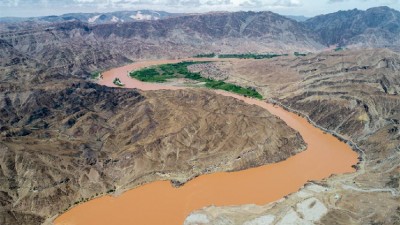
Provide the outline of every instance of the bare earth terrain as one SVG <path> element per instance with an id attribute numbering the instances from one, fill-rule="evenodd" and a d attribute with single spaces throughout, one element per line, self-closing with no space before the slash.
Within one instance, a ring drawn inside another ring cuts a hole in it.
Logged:
<path id="1" fill-rule="evenodd" d="M 228 81 L 253 86 L 267 95 L 269 99 L 281 104 L 288 109 L 308 117 L 318 125 L 330 132 L 356 143 L 361 151 L 361 163 L 356 173 L 331 177 L 322 182 L 308 184 L 300 191 L 278 202 L 264 206 L 247 206 L 219 208 L 211 207 L 195 212 L 187 219 L 185 224 L 252 224 L 400 224 L 399 196 L 400 152 L 400 137 L 399 126 L 400 98 L 398 94 L 400 87 L 399 73 L 400 67 L 400 55 L 387 50 L 363 50 L 361 51 L 346 51 L 312 54 L 303 58 L 293 58 L 249 61 L 227 65 L 226 62 L 217 64 L 218 71 L 223 71 L 229 75 Z"/>
<path id="2" fill-rule="evenodd" d="M 77 204 L 104 194 L 118 194 L 123 191 L 155 180 L 170 180 L 175 187 L 201 174 L 219 171 L 235 171 L 284 160 L 304 149 L 305 144 L 301 137 L 277 118 L 261 108 L 206 90 L 163 90 L 146 92 L 101 86 L 89 79 L 92 74 L 141 60 L 186 58 L 203 53 L 285 53 L 289 55 L 271 59 L 214 62 L 207 66 L 192 66 L 190 70 L 202 73 L 204 77 L 216 79 L 256 89 L 269 101 L 280 105 L 309 119 L 311 123 L 349 143 L 359 152 L 361 161 L 355 173 L 331 177 L 319 182 L 308 182 L 302 190 L 274 203 L 263 206 L 208 207 L 192 213 L 185 221 L 185 225 L 204 224 L 346 224 L 400 225 L 400 75 L 400 55 L 391 50 L 399 51 L 400 29 L 400 12 L 386 7 L 377 7 L 365 11 L 357 10 L 342 11 L 316 17 L 301 23 L 270 12 L 257 12 L 211 13 L 179 16 L 160 20 L 91 24 L 81 21 L 43 22 L 0 23 L 0 224 L 13 225 L 36 225 L 52 221 L 53 217 Z M 293 56 L 294 51 L 317 52 L 328 48 L 332 50 L 298 57 Z M 238 162 L 237 157 L 248 151 L 255 152 Z"/>
<path id="3" fill-rule="evenodd" d="M 208 91 L 189 90 L 140 92 L 135 90 L 125 90 L 100 86 L 96 84 L 79 81 L 66 81 L 51 86 L 19 87 L 2 92 L 0 100 L 1 109 L 0 164 L 0 199 L 1 205 L 0 224 L 42 224 L 45 219 L 65 210 L 76 204 L 102 194 L 116 192 L 156 180 L 171 180 L 176 186 L 201 174 L 219 171 L 233 171 L 266 164 L 283 160 L 304 149 L 304 143 L 299 135 L 280 120 L 259 107 L 251 106 L 233 98 L 220 96 Z M 246 152 L 251 152 L 241 162 L 235 159 Z"/>
<path id="4" fill-rule="evenodd" d="M 60 225 L 68 224 L 83 225 L 94 225 L 115 223 L 120 225 L 137 223 L 145 225 L 168 224 L 182 224 L 186 216 L 191 212 L 205 206 L 216 205 L 264 204 L 275 201 L 288 194 L 296 191 L 309 180 L 320 180 L 334 174 L 354 172 L 353 166 L 357 163 L 357 154 L 347 145 L 329 134 L 325 134 L 320 130 L 307 122 L 307 120 L 276 106 L 264 102 L 260 100 L 248 98 L 223 91 L 216 91 L 221 95 L 234 97 L 250 105 L 254 104 L 263 108 L 282 119 L 287 125 L 299 132 L 307 146 L 306 150 L 281 162 L 234 173 L 216 173 L 202 176 L 191 181 L 178 189 L 172 187 L 166 182 L 154 182 L 136 189 L 130 190 L 115 198 L 108 196 L 102 197 L 75 207 L 62 215 L 55 220 L 55 224 Z M 114 87 L 113 79 L 118 78 L 125 84 L 124 88 L 137 87 L 144 90 L 175 89 L 174 82 L 170 83 L 158 84 L 142 82 L 126 77 L 126 68 L 139 69 L 143 66 L 167 62 L 163 60 L 141 62 L 104 72 L 99 83 Z M 236 162 L 244 160 L 243 164 L 247 164 L 248 156 L 244 158 L 240 155 L 235 158 Z M 244 154 L 255 154 L 254 150 L 241 153 Z"/>

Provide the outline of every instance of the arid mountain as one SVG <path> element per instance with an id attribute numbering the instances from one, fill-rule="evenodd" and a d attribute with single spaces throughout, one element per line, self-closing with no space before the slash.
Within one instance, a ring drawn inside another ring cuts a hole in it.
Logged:
<path id="1" fill-rule="evenodd" d="M 340 12 L 325 21 L 324 16 L 307 21 L 305 25 L 270 12 L 213 13 L 198 15 L 188 15 L 165 19 L 108 24 L 91 24 L 79 21 L 44 23 L 34 21 L 0 25 L 0 225 L 42 224 L 45 219 L 70 207 L 74 204 L 114 190 L 116 183 L 120 187 L 118 191 L 158 179 L 169 179 L 178 184 L 203 173 L 242 169 L 285 159 L 305 148 L 301 138 L 278 119 L 259 107 L 247 105 L 232 98 L 219 96 L 209 91 L 189 90 L 144 92 L 103 87 L 84 80 L 90 73 L 141 59 L 160 58 L 174 58 L 212 52 L 223 53 L 317 51 L 330 44 L 366 46 L 398 45 L 398 12 L 387 8 L 377 8 L 365 11 Z M 206 69 L 217 69 L 219 74 L 230 82 L 255 87 L 265 96 L 307 116 L 318 125 L 357 144 L 362 151 L 360 168 L 356 173 L 332 177 L 317 184 L 310 183 L 300 192 L 290 195 L 280 202 L 262 207 L 240 207 L 233 209 L 208 208 L 203 211 L 213 224 L 241 224 L 264 215 L 264 223 L 272 213 L 277 219 L 288 218 L 303 222 L 307 219 L 323 224 L 398 224 L 400 220 L 399 195 L 400 98 L 400 83 L 399 78 L 400 56 L 388 50 L 371 50 L 327 52 L 300 57 L 284 57 L 262 60 L 248 60 L 243 63 L 220 63 Z M 244 151 L 254 151 L 253 155 L 240 164 L 236 159 Z M 322 210 L 321 218 L 315 219 L 307 210 Z"/>
<path id="2" fill-rule="evenodd" d="M 46 218 L 53 216 L 80 202 L 115 190 L 119 192 L 155 180 L 172 180 L 175 184 L 179 184 L 205 173 L 238 170 L 283 160 L 305 148 L 301 137 L 277 118 L 261 108 L 249 105 L 229 97 L 220 96 L 209 91 L 197 91 L 193 90 L 141 92 L 107 87 L 72 79 L 68 80 L 47 81 L 42 86 L 28 87 L 3 88 L 0 99 L 0 199 L 0 224 L 14 225 L 29 224 L 42 224 Z M 243 160 L 236 160 L 240 155 Z M 241 156 L 245 151 L 247 156 Z"/>
<path id="3" fill-rule="evenodd" d="M 49 32 L 58 39 L 50 41 L 55 44 L 63 38 L 71 40 L 70 33 L 64 34 L 65 31 L 74 31 L 74 38 L 78 38 L 82 46 L 100 45 L 103 49 L 111 50 L 110 45 L 117 52 L 130 59 L 139 57 L 146 58 L 157 56 L 179 57 L 186 56 L 191 53 L 228 52 L 266 52 L 271 51 L 285 53 L 291 53 L 295 51 L 315 51 L 334 45 L 352 47 L 385 47 L 400 51 L 400 12 L 388 7 L 376 7 L 364 11 L 355 9 L 317 16 L 309 19 L 299 16 L 283 16 L 270 12 L 216 12 L 201 14 L 176 14 L 159 11 L 142 10 L 138 11 L 124 11 L 108 13 L 80 13 L 24 19 L 20 18 L 0 18 L 0 37 L 11 43 L 10 35 L 17 39 L 22 34 L 31 40 L 35 40 L 38 44 L 43 43 L 43 35 L 38 35 L 44 31 Z M 58 29 L 70 28 L 62 32 Z M 28 36 L 33 34 L 35 38 Z"/>
<path id="4" fill-rule="evenodd" d="M 155 91 L 144 92 L 100 86 L 81 79 L 83 75 L 100 68 L 105 68 L 129 62 L 127 58 L 114 54 L 109 49 L 97 50 L 78 42 L 88 26 L 75 22 L 65 24 L 54 31 L 28 32 L 28 38 L 21 33 L 18 39 L 0 40 L 0 146 L 0 224 L 15 225 L 30 225 L 41 224 L 47 219 L 82 201 L 114 191 L 119 192 L 155 180 L 172 180 L 175 186 L 204 173 L 238 170 L 283 160 L 303 150 L 306 146 L 300 136 L 281 121 L 260 107 L 248 105 L 231 97 L 224 97 L 207 90 Z M 96 30 L 90 30 L 91 34 L 95 36 Z M 242 156 L 245 151 L 253 153 Z"/>
<path id="5" fill-rule="evenodd" d="M 58 16 L 53 16 L 33 17 L 29 18 L 11 17 L 6 17 L 0 18 L 0 23 L 11 23 L 28 22 L 28 21 L 40 23 L 51 23 L 71 21 L 76 21 L 85 22 L 93 24 L 114 23 L 128 22 L 146 20 L 157 20 L 180 15 L 182 14 L 170 13 L 162 11 L 142 10 L 137 11 L 119 11 L 107 13 L 73 13 L 65 14 Z"/>
<path id="6" fill-rule="evenodd" d="M 317 16 L 306 21 L 304 23 L 308 28 L 316 32 L 319 36 L 323 44 L 328 45 L 351 46 L 353 45 L 363 47 L 396 47 L 400 46 L 400 12 L 388 7 L 378 7 L 374 8 L 371 8 L 365 11 L 355 9 L 347 11 L 341 11 L 325 15 Z"/>
<path id="7" fill-rule="evenodd" d="M 385 49 L 367 50 L 328 52 L 295 58 L 281 58 L 230 63 L 218 63 L 214 68 L 227 74 L 227 81 L 243 85 L 258 86 L 258 90 L 284 106 L 309 118 L 319 126 L 344 139 L 352 141 L 359 146 L 361 162 L 356 173 L 332 177 L 320 183 L 309 183 L 299 192 L 291 195 L 279 202 L 261 207 L 251 206 L 220 208 L 213 207 L 197 212 L 206 215 L 210 221 L 208 224 L 258 224 L 254 221 L 273 221 L 267 224 L 373 224 L 395 225 L 400 223 L 400 153 L 400 125 L 400 80 L 399 76 L 400 64 L 400 55 Z M 187 220 L 187 225 L 194 224 Z"/>
<path id="8" fill-rule="evenodd" d="M 259 107 L 250 106 L 232 98 L 219 96 L 208 91 L 162 91 L 141 93 L 137 91 L 103 87 L 81 80 L 92 72 L 127 63 L 139 58 L 150 58 L 191 56 L 197 53 L 216 51 L 223 52 L 264 51 L 283 48 L 315 49 L 319 46 L 301 24 L 272 13 L 241 12 L 237 13 L 217 13 L 179 17 L 154 21 L 93 25 L 76 21 L 47 24 L 32 22 L 21 23 L 16 29 L 8 29 L 0 34 L 0 103 L 1 107 L 0 114 L 0 206 L 0 224 L 14 225 L 27 224 L 41 224 L 48 218 L 67 209 L 77 203 L 114 190 L 117 185 L 120 191 L 154 180 L 169 179 L 178 184 L 201 174 L 217 171 L 237 170 L 282 160 L 304 149 L 304 143 L 297 133 L 288 127 L 280 120 Z M 243 152 L 254 152 L 240 162 L 235 159 Z"/>
<path id="9" fill-rule="evenodd" d="M 180 57 L 192 56 L 199 53 L 220 52 L 230 53 L 253 52 L 272 52 L 314 51 L 323 47 L 314 40 L 315 36 L 302 25 L 294 21 L 270 12 L 238 12 L 236 13 L 215 13 L 184 16 L 154 21 L 129 22 L 125 23 L 92 25 L 78 21 L 59 23 L 47 25 L 32 23 L 23 23 L 11 30 L 7 27 L 14 28 L 15 26 L 8 25 L 4 27 L 5 31 L 0 33 L 0 40 L 11 48 L 42 63 L 48 67 L 58 67 L 74 74 L 77 70 L 92 71 L 107 65 L 113 65 L 141 58 Z"/>

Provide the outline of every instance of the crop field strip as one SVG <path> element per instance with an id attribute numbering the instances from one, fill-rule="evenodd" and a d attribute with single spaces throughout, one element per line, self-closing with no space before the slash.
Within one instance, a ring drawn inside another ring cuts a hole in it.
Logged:
<path id="1" fill-rule="evenodd" d="M 259 99 L 263 99 L 263 97 L 260 93 L 255 90 L 251 88 L 247 88 L 236 85 L 219 80 L 216 80 L 202 77 L 200 73 L 190 72 L 187 67 L 194 64 L 203 63 L 208 63 L 206 62 L 196 62 L 186 61 L 181 63 L 171 64 L 165 64 L 142 69 L 129 73 L 130 77 L 137 79 L 144 82 L 156 82 L 160 83 L 165 82 L 169 79 L 180 78 L 184 78 L 200 82 L 204 82 L 207 88 L 223 90 L 250 97 Z"/>

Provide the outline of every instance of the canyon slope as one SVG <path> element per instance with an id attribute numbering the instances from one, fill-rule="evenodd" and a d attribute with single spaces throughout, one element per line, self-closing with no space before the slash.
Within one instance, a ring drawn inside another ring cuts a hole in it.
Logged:
<path id="1" fill-rule="evenodd" d="M 212 53 L 273 52 L 281 53 L 306 52 L 318 51 L 331 46 L 355 48 L 376 47 L 380 48 L 384 47 L 399 51 L 400 29 L 400 11 L 386 7 L 376 7 L 365 10 L 355 10 L 340 11 L 307 19 L 281 15 L 270 12 L 216 12 L 200 14 L 177 14 L 158 11 L 143 10 L 139 11 L 124 11 L 108 13 L 81 13 L 24 19 L 12 18 L 0 18 L 0 38 L 25 53 L 40 55 L 53 53 L 48 49 L 49 45 L 62 48 L 65 55 L 56 54 L 50 56 L 62 58 L 71 63 L 70 54 L 88 53 L 82 56 L 94 61 L 101 60 L 101 54 L 116 57 L 125 57 L 130 59 L 145 58 L 174 57 L 186 57 L 201 53 Z M 89 54 L 100 54 L 99 59 Z M 76 51 L 77 44 L 83 51 Z M 67 46 L 71 47 L 70 51 Z"/>
<path id="2" fill-rule="evenodd" d="M 101 195 L 121 192 L 155 180 L 171 180 L 171 185 L 178 186 L 193 178 L 202 174 L 220 171 L 234 171 L 267 164 L 283 160 L 305 149 L 305 144 L 300 136 L 283 122 L 260 107 L 250 105 L 230 97 L 224 97 L 207 90 L 181 90 L 175 91 L 165 90 L 144 92 L 125 89 L 104 87 L 74 76 L 66 77 L 56 73 L 51 69 L 46 72 L 41 71 L 41 65 L 27 58 L 3 66 L 1 75 L 0 122 L 0 224 L 15 225 L 27 224 L 31 225 L 40 224 L 75 205 Z M 7 52 L 8 55 L 21 56 L 16 52 Z M 32 66 L 39 66 L 38 71 Z"/>
<path id="3" fill-rule="evenodd" d="M 212 207 L 193 213 L 186 221 L 187 225 L 196 224 L 196 218 L 202 218 L 209 224 L 257 224 L 262 220 L 264 224 L 386 224 L 394 225 L 400 223 L 400 182 L 400 134 L 399 129 L 400 113 L 400 81 L 399 77 L 400 63 L 400 55 L 384 48 L 373 50 L 357 50 L 319 53 L 297 58 L 292 57 L 232 63 L 215 63 L 211 68 L 224 74 L 227 81 L 243 85 L 251 85 L 268 97 L 270 101 L 280 104 L 290 110 L 308 118 L 316 125 L 353 145 L 360 155 L 361 162 L 356 173 L 331 177 L 321 182 L 310 182 L 299 192 L 288 196 L 281 201 L 261 207 L 257 206 L 228 207 L 224 208 Z M 205 75 L 213 72 L 205 70 Z"/>
<path id="4" fill-rule="evenodd" d="M 358 147 L 361 162 L 356 173 L 332 177 L 320 182 L 310 182 L 301 190 L 276 203 L 265 206 L 242 206 L 227 208 L 210 207 L 195 213 L 187 219 L 186 224 L 204 221 L 213 224 L 247 224 L 288 222 L 331 224 L 398 224 L 400 220 L 399 195 L 400 136 L 399 129 L 400 113 L 399 85 L 400 55 L 387 49 L 361 49 L 363 47 L 387 47 L 399 51 L 398 11 L 386 8 L 376 8 L 365 11 L 346 11 L 313 18 L 301 23 L 270 12 L 209 13 L 198 15 L 184 15 L 171 18 L 120 23 L 87 23 L 79 20 L 49 23 L 36 22 L 0 23 L 0 208 L 0 224 L 42 224 L 47 219 L 81 202 L 103 194 L 118 192 L 158 179 L 171 180 L 175 186 L 204 173 L 239 170 L 282 160 L 304 149 L 305 144 L 296 132 L 261 108 L 204 90 L 158 91 L 145 92 L 102 87 L 87 79 L 91 74 L 135 61 L 149 59 L 186 57 L 201 53 L 223 53 L 274 52 L 291 54 L 295 51 L 317 52 L 331 45 L 356 47 L 360 49 L 333 52 L 311 53 L 304 57 L 284 56 L 271 59 L 216 63 L 203 69 L 203 76 L 226 80 L 232 83 L 255 88 L 267 98 L 307 117 L 317 125 Z M 236 159 L 240 154 L 251 151 L 247 158 L 239 163 Z"/>
<path id="5" fill-rule="evenodd" d="M 92 25 L 78 21 L 46 24 L 34 23 L 22 23 L 16 25 L 3 24 L 0 29 L 0 40 L 14 50 L 33 58 L 51 68 L 58 67 L 59 70 L 66 70 L 72 73 L 79 71 L 92 71 L 96 68 L 111 66 L 116 62 L 125 63 L 129 60 L 166 58 L 189 57 L 200 53 L 219 52 L 231 53 L 252 52 L 279 52 L 283 53 L 297 51 L 314 51 L 324 47 L 315 40 L 314 34 L 303 25 L 297 22 L 271 12 L 237 12 L 233 13 L 212 13 L 196 15 L 188 15 L 153 21 L 141 21 L 111 24 Z"/>

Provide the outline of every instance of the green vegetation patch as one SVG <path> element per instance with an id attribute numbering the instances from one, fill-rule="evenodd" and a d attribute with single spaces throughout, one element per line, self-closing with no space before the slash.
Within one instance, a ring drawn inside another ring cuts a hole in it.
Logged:
<path id="1" fill-rule="evenodd" d="M 93 72 L 90 77 L 92 78 L 90 79 L 97 79 L 102 78 L 102 74 L 99 72 Z"/>
<path id="2" fill-rule="evenodd" d="M 347 50 L 349 50 L 345 47 L 338 47 L 334 49 L 335 52 Z"/>
<path id="3" fill-rule="evenodd" d="M 234 54 L 221 54 L 217 55 L 216 53 L 209 53 L 205 54 L 200 54 L 193 56 L 196 58 L 212 58 L 216 57 L 221 58 L 230 58 L 249 59 L 268 59 L 276 57 L 284 56 L 288 56 L 288 54 L 278 54 L 274 53 L 262 54 L 252 53 Z"/>
<path id="4" fill-rule="evenodd" d="M 194 73 L 189 71 L 187 67 L 194 64 L 201 63 L 208 63 L 206 62 L 197 62 L 187 61 L 174 64 L 165 64 L 151 67 L 131 72 L 129 75 L 133 78 L 146 82 L 164 82 L 169 79 L 176 78 L 183 78 L 204 82 L 206 87 L 214 89 L 218 89 L 227 91 L 251 97 L 260 99 L 264 98 L 254 89 L 250 88 L 246 88 L 233 84 L 202 77 L 199 73 Z"/>
<path id="5" fill-rule="evenodd" d="M 210 80 L 210 81 L 206 83 L 206 87 L 214 89 L 218 89 L 227 91 L 235 93 L 242 95 L 251 97 L 259 99 L 261 99 L 263 98 L 261 94 L 258 93 L 255 89 L 249 88 L 244 88 L 240 86 L 222 81 L 213 80 L 207 79 Z"/>
<path id="6" fill-rule="evenodd" d="M 333 50 L 337 52 L 338 51 L 342 51 L 344 49 L 342 47 L 338 47 Z"/>
<path id="7" fill-rule="evenodd" d="M 196 58 L 212 58 L 216 56 L 216 54 L 214 53 L 209 53 L 205 54 L 200 54 L 193 56 Z"/>
<path id="8" fill-rule="evenodd" d="M 232 58 L 249 59 L 268 59 L 276 57 L 285 56 L 289 56 L 286 54 L 277 54 L 273 53 L 265 54 L 245 53 L 247 54 L 221 54 L 217 56 L 220 58 Z"/>
<path id="9" fill-rule="evenodd" d="M 119 78 L 115 78 L 113 81 L 114 84 L 121 87 L 125 85 L 120 81 L 120 79 Z"/>
<path id="10" fill-rule="evenodd" d="M 306 53 L 294 52 L 294 54 L 296 57 L 303 56 L 307 56 L 307 54 Z"/>

